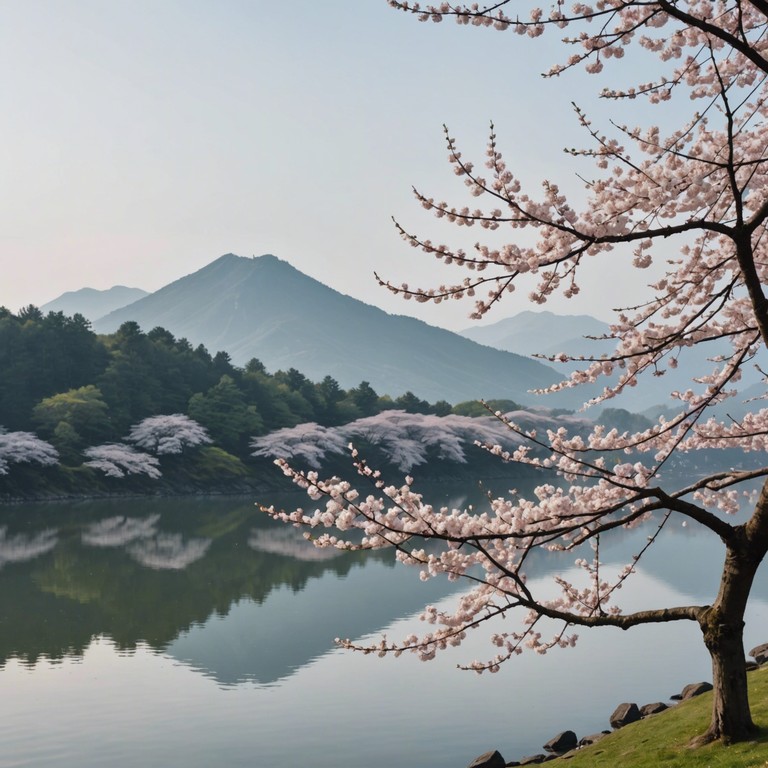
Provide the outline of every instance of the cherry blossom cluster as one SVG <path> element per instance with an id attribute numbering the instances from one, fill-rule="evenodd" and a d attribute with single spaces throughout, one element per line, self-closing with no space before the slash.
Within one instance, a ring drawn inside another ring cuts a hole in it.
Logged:
<path id="1" fill-rule="evenodd" d="M 485 4 L 440 3 L 423 5 L 409 0 L 386 0 L 391 7 L 414 14 L 422 21 L 438 22 L 451 17 L 459 24 L 491 28 L 536 38 L 549 29 L 557 31 L 575 28 L 572 33 L 560 33 L 563 45 L 576 49 L 565 60 L 553 66 L 546 75 L 556 76 L 573 67 L 583 65 L 586 71 L 593 74 L 601 72 L 608 61 L 623 58 L 629 46 L 641 47 L 664 62 L 677 62 L 669 72 L 655 81 L 640 84 L 624 90 L 605 90 L 604 95 L 615 98 L 645 96 L 656 102 L 669 99 L 676 86 L 688 86 L 693 97 L 707 97 L 718 90 L 718 75 L 740 86 L 749 86 L 768 68 L 765 11 L 760 3 L 743 0 L 688 0 L 684 3 L 665 0 L 638 2 L 631 0 L 603 0 L 594 4 L 574 2 L 569 7 L 561 0 L 552 3 L 548 11 L 534 3 L 506 0 Z M 716 66 L 708 55 L 710 51 L 720 54 Z"/>
<path id="2" fill-rule="evenodd" d="M 523 438 L 515 434 L 497 417 L 472 418 L 454 414 L 443 416 L 407 413 L 401 410 L 389 410 L 336 427 L 324 427 L 311 422 L 283 429 L 252 439 L 253 455 L 278 459 L 301 459 L 317 470 L 329 455 L 344 455 L 350 442 L 358 444 L 363 441 L 380 449 L 387 460 L 404 473 L 427 462 L 431 449 L 438 458 L 463 464 L 467 462 L 465 447 L 478 443 L 509 448 L 522 446 Z M 529 429 L 547 429 L 556 424 L 583 430 L 588 429 L 589 423 L 583 419 L 565 415 L 556 417 L 544 410 L 517 411 L 507 415 Z"/>
<path id="3" fill-rule="evenodd" d="M 84 455 L 89 459 L 83 465 L 103 472 L 107 477 L 122 478 L 129 474 L 144 474 L 151 478 L 156 479 L 161 476 L 158 459 L 146 453 L 139 451 L 124 443 L 109 443 L 89 448 L 84 451 Z"/>
<path id="4" fill-rule="evenodd" d="M 160 415 L 149 417 L 134 425 L 125 439 L 142 449 L 148 450 L 157 455 L 180 454 L 187 448 L 209 444 L 212 442 L 205 428 L 189 417 L 183 414 Z"/>
<path id="5" fill-rule="evenodd" d="M 51 444 L 39 438 L 33 433 L 21 431 L 7 432 L 0 426 L 0 475 L 8 475 L 10 464 L 35 463 L 44 466 L 53 466 L 58 464 L 58 452 Z"/>

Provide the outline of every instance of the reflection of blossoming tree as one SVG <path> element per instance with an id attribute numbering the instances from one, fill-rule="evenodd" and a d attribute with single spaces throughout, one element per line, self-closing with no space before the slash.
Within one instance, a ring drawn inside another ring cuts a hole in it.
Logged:
<path id="1" fill-rule="evenodd" d="M 116 547 L 123 546 L 139 539 L 150 537 L 156 535 L 156 524 L 160 517 L 157 513 L 144 518 L 128 518 L 124 516 L 109 517 L 88 526 L 81 536 L 83 542 L 91 546 L 104 547 Z"/>
<path id="2" fill-rule="evenodd" d="M 297 560 L 313 562 L 330 560 L 343 554 L 335 549 L 313 547 L 300 532 L 288 528 L 266 529 L 256 528 L 251 531 L 248 541 L 248 546 L 257 551 L 289 557 Z"/>
<path id="3" fill-rule="evenodd" d="M 85 456 L 90 460 L 83 464 L 101 471 L 108 477 L 121 478 L 128 474 L 145 474 L 151 478 L 156 479 L 161 476 L 158 459 L 148 454 L 136 450 L 130 446 L 120 443 L 110 443 L 89 448 L 84 451 Z"/>
<path id="4" fill-rule="evenodd" d="M 52 466 L 58 464 L 58 452 L 51 444 L 39 438 L 33 433 L 21 431 L 7 432 L 0 426 L 0 475 L 8 474 L 10 464 L 27 463 L 35 463 L 45 466 Z"/>
<path id="5" fill-rule="evenodd" d="M 205 428 L 185 414 L 173 414 L 148 417 L 132 427 L 126 439 L 140 448 L 150 451 L 157 455 L 174 454 L 180 454 L 187 448 L 210 444 L 211 440 Z"/>
<path id="6" fill-rule="evenodd" d="M 49 551 L 54 548 L 58 540 L 56 530 L 47 529 L 32 535 L 23 534 L 7 535 L 7 527 L 3 526 L 0 529 L 0 568 L 7 563 L 16 563 L 31 560 Z"/>
<path id="7" fill-rule="evenodd" d="M 665 133 L 653 124 L 639 129 L 617 124 L 614 137 L 601 133 L 579 109 L 575 114 L 593 146 L 572 156 L 594 160 L 583 202 L 568 201 L 556 184 L 546 180 L 537 199 L 527 193 L 502 156 L 492 129 L 481 171 L 461 155 L 453 138 L 447 136 L 449 160 L 471 195 L 489 201 L 485 208 L 449 204 L 417 192 L 420 205 L 451 223 L 485 229 L 488 238 L 469 251 L 438 244 L 399 229 L 409 244 L 463 271 L 456 284 L 422 289 L 387 284 L 396 293 L 426 301 L 477 295 L 474 316 L 481 317 L 527 275 L 533 280 L 532 300 L 540 304 L 560 290 L 567 298 L 578 293 L 583 260 L 603 258 L 608 270 L 619 269 L 613 250 L 630 252 L 635 269 L 648 269 L 657 250 L 665 260 L 677 241 L 677 252 L 640 307 L 618 312 L 610 333 L 616 351 L 585 363 L 564 386 L 606 380 L 602 401 L 677 365 L 679 353 L 692 346 L 729 341 L 731 350 L 695 372 L 690 388 L 676 393 L 677 413 L 634 435 L 597 426 L 589 435 L 571 435 L 564 428 L 534 435 L 512 422 L 507 426 L 527 444 L 501 455 L 505 460 L 559 474 L 559 481 L 540 485 L 531 498 L 493 499 L 484 515 L 430 507 L 410 486 L 388 487 L 361 461 L 357 471 L 379 490 L 376 496 L 359 495 L 347 482 L 284 469 L 325 507 L 310 515 L 299 511 L 278 516 L 301 525 L 363 530 L 363 548 L 395 547 L 401 561 L 421 566 L 424 575 L 470 576 L 475 586 L 450 613 L 428 608 L 424 617 L 438 628 L 424 636 L 376 646 L 382 654 L 409 649 L 428 659 L 443 647 L 460 644 L 469 628 L 522 608 L 522 625 L 494 633 L 495 656 L 470 668 L 494 670 L 526 646 L 540 651 L 574 642 L 573 627 L 621 627 L 682 620 L 697 622 L 712 660 L 714 693 L 711 726 L 696 742 L 745 740 L 755 732 L 749 706 L 742 640 L 745 610 L 756 573 L 768 549 L 768 465 L 752 470 L 733 469 L 725 458 L 721 470 L 679 484 L 659 474 L 674 453 L 725 447 L 764 452 L 768 430 L 768 409 L 753 404 L 751 415 L 737 422 L 717 420 L 712 408 L 730 397 L 742 371 L 768 345 L 768 125 L 768 7 L 763 0 L 606 0 L 596 5 L 553 3 L 547 12 L 530 3 L 501 0 L 487 7 L 448 4 L 426 5 L 390 0 L 392 6 L 438 21 L 447 15 L 461 23 L 508 29 L 533 38 L 566 27 L 572 54 L 549 72 L 556 75 L 583 64 L 588 72 L 598 72 L 626 53 L 658 57 L 653 81 L 602 91 L 609 100 L 677 104 L 678 129 Z M 679 605 L 624 614 L 609 602 L 671 519 L 697 523 L 724 542 L 724 561 L 720 588 L 711 605 Z M 581 544 L 592 544 L 592 558 L 577 560 L 585 575 L 581 585 L 557 579 L 558 597 L 539 595 L 525 576 L 525 564 L 534 548 L 572 551 Z M 601 561 L 601 543 L 614 530 L 643 523 L 653 527 L 646 545 L 623 570 L 613 574 Z M 764 483 L 746 523 L 734 525 L 719 514 L 735 512 L 740 489 L 755 478 Z M 354 546 L 327 534 L 317 540 L 325 546 Z M 649 70 L 642 58 L 620 72 Z M 506 232 L 519 235 L 513 242 L 499 236 Z"/>
<path id="8" fill-rule="evenodd" d="M 182 570 L 205 555 L 211 543 L 211 539 L 194 538 L 185 541 L 181 534 L 167 533 L 160 533 L 151 538 L 139 540 L 128 547 L 129 554 L 142 565 L 157 570 Z"/>
<path id="9" fill-rule="evenodd" d="M 181 533 L 158 532 L 157 525 L 160 518 L 159 513 L 142 518 L 129 518 L 122 516 L 109 517 L 88 526 L 82 533 L 82 541 L 90 546 L 105 547 L 119 547 L 126 546 L 127 552 L 142 565 L 157 570 L 180 570 L 203 557 L 211 544 L 211 539 L 195 538 L 185 540 Z"/>

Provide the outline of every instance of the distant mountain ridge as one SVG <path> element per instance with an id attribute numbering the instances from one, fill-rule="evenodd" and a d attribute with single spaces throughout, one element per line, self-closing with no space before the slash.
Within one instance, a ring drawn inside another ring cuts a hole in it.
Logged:
<path id="1" fill-rule="evenodd" d="M 525 311 L 488 325 L 470 327 L 460 332 L 462 336 L 498 349 L 524 355 L 554 356 L 563 352 L 573 357 L 582 356 L 595 358 L 612 355 L 616 347 L 616 340 L 599 338 L 611 330 L 608 324 L 588 315 L 557 315 L 548 311 Z M 663 375 L 643 374 L 637 387 L 628 389 L 618 397 L 604 404 L 608 407 L 618 407 L 637 412 L 646 412 L 658 406 L 671 406 L 670 393 L 675 390 L 683 391 L 693 386 L 692 377 L 709 372 L 713 366 L 711 358 L 718 354 L 727 359 L 732 352 L 728 340 L 723 340 L 678 351 L 678 368 L 665 370 Z M 763 377 L 756 368 L 745 365 L 739 387 L 745 397 L 761 392 L 759 383 Z M 717 407 L 721 412 L 742 413 L 746 410 L 740 396 Z M 553 368 L 564 375 L 584 367 L 585 363 L 570 361 L 562 364 L 552 363 Z M 609 380 L 599 382 L 601 389 Z"/>
<path id="2" fill-rule="evenodd" d="M 595 356 L 613 350 L 613 342 L 597 340 L 589 337 L 599 337 L 609 331 L 609 325 L 589 315 L 557 315 L 549 311 L 533 311 L 527 310 L 489 325 L 472 326 L 460 331 L 460 335 L 482 344 L 528 356 L 539 355 L 555 355 L 562 352 Z"/>
<path id="3" fill-rule="evenodd" d="M 345 389 L 366 380 L 381 394 L 398 395 L 408 391 L 431 401 L 443 399 L 453 403 L 468 399 L 505 397 L 527 405 L 539 400 L 528 390 L 550 386 L 562 378 L 553 368 L 522 356 L 496 350 L 410 317 L 392 315 L 327 287 L 272 255 L 249 258 L 226 254 L 203 268 L 96 320 L 92 326 L 98 333 L 111 333 L 128 320 L 136 321 L 146 332 L 159 325 L 196 345 L 203 343 L 210 351 L 227 350 L 235 364 L 242 365 L 255 356 L 271 371 L 294 367 L 314 381 L 331 374 Z M 568 392 L 546 400 L 546 405 L 574 406 L 582 400 L 581 393 Z"/>
<path id="4" fill-rule="evenodd" d="M 134 302 L 150 294 L 146 290 L 118 285 L 104 291 L 86 287 L 76 291 L 67 292 L 40 307 L 41 311 L 46 314 L 51 311 L 56 312 L 60 311 L 69 316 L 79 313 L 89 320 L 93 321 L 111 312 Z"/>

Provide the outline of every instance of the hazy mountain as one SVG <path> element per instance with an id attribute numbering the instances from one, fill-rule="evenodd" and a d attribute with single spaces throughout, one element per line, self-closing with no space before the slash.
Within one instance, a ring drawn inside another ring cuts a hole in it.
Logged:
<path id="1" fill-rule="evenodd" d="M 611 342 L 597 341 L 586 337 L 598 337 L 608 332 L 608 325 L 588 315 L 557 315 L 548 311 L 525 311 L 489 325 L 473 326 L 461 331 L 461 335 L 479 343 L 523 355 L 530 356 L 537 354 L 552 355 L 565 351 L 571 354 L 598 355 L 611 350 Z"/>
<path id="2" fill-rule="evenodd" d="M 537 312 L 526 311 L 489 325 L 471 327 L 460 332 L 462 336 L 499 349 L 523 355 L 554 355 L 563 352 L 573 356 L 599 357 L 603 355 L 610 356 L 615 349 L 615 342 L 598 338 L 609 331 L 609 325 L 588 315 L 557 315 L 547 311 Z M 673 403 L 669 396 L 670 392 L 701 386 L 692 383 L 692 377 L 709 372 L 713 366 L 709 359 L 716 355 L 730 356 L 730 343 L 723 341 L 681 350 L 678 355 L 678 367 L 658 376 L 645 373 L 637 387 L 627 390 L 622 396 L 605 404 L 637 412 L 657 413 L 666 411 Z M 754 367 L 744 366 L 740 388 L 752 387 L 761 377 Z M 564 364 L 552 363 L 553 368 L 564 375 L 583 366 L 577 362 L 569 362 Z M 731 403 L 739 401 L 729 401 L 728 408 L 732 408 Z"/>
<path id="3" fill-rule="evenodd" d="M 543 363 L 483 346 L 461 336 L 408 317 L 391 315 L 325 286 L 271 255 L 245 259 L 229 253 L 198 271 L 96 321 L 93 328 L 100 333 L 113 333 L 124 321 L 135 320 L 146 332 L 159 325 L 196 345 L 202 343 L 212 352 L 225 349 L 236 364 L 242 365 L 255 356 L 270 370 L 296 368 L 314 381 L 331 374 L 345 389 L 367 380 L 381 394 L 399 395 L 409 390 L 431 401 L 445 399 L 451 402 L 477 398 L 505 397 L 528 404 L 537 399 L 527 391 L 555 383 L 561 376 Z M 576 403 L 570 391 L 556 403 L 548 400 L 547 404 Z"/>
<path id="4" fill-rule="evenodd" d="M 43 313 L 62 311 L 68 317 L 78 313 L 92 321 L 149 295 L 145 290 L 123 286 L 114 286 L 106 290 L 99 290 L 87 288 L 65 293 L 52 301 L 40 307 Z"/>

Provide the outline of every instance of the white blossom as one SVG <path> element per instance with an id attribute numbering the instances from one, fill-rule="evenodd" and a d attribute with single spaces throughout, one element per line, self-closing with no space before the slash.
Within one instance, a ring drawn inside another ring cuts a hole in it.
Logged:
<path id="1" fill-rule="evenodd" d="M 8 473 L 10 464 L 27 463 L 35 463 L 45 466 L 52 466 L 58 464 L 58 452 L 51 444 L 39 438 L 33 433 L 21 431 L 7 432 L 0 427 L 0 476 Z"/>
<path id="2" fill-rule="evenodd" d="M 212 443 L 205 428 L 189 417 L 183 414 L 160 415 L 149 417 L 132 426 L 126 440 L 157 455 L 174 454 L 181 454 L 184 449 Z"/>
<path id="3" fill-rule="evenodd" d="M 102 445 L 89 448 L 84 452 L 89 461 L 84 462 L 84 465 L 102 471 L 108 477 L 121 478 L 129 474 L 145 474 L 154 480 L 161 476 L 158 459 L 146 453 L 138 451 L 132 447 L 121 443 L 108 443 Z"/>

